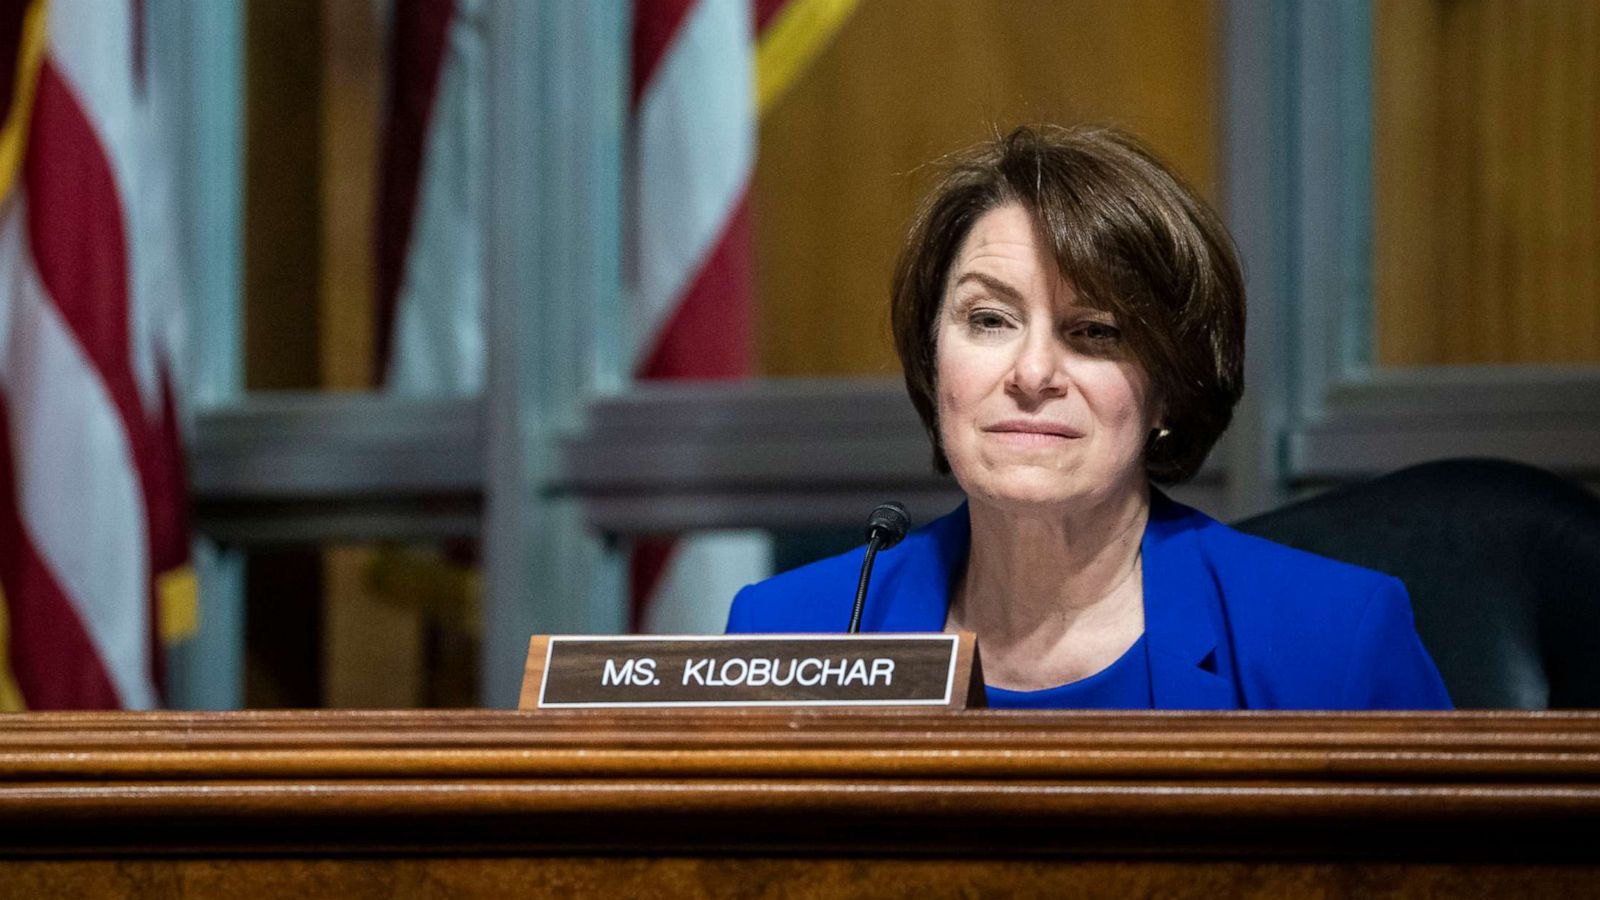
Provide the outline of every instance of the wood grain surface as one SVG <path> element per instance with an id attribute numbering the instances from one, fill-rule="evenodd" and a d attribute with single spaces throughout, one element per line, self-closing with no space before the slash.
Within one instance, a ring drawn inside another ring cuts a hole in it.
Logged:
<path id="1" fill-rule="evenodd" d="M 931 183 L 930 161 L 1020 123 L 1110 123 L 1139 134 L 1206 195 L 1214 198 L 1219 156 L 1220 5 L 1212 0 L 875 0 L 859 5 L 790 91 L 762 116 L 753 193 L 761 372 L 769 376 L 897 375 L 888 320 L 890 272 L 916 201 Z"/>
<path id="2" fill-rule="evenodd" d="M 1397 366 L 1500 363 L 1589 363 L 1600 361 L 1600 182 L 1595 161 L 1600 155 L 1600 5 L 1588 0 L 1378 0 L 1373 9 L 1373 198 L 1374 310 L 1379 364 Z"/>
<path id="3" fill-rule="evenodd" d="M 184 859 L 32 860 L 0 864 L 0 898 L 85 897 L 153 898 L 336 897 L 345 900 L 412 898 L 600 897 L 609 898 L 715 897 L 802 898 L 878 898 L 916 900 L 947 897 L 1144 898 L 1399 898 L 1594 897 L 1595 873 L 1585 866 L 1456 865 L 1342 862 L 1338 864 L 1253 860 L 1070 860 L 1050 859 L 950 860 L 861 858 L 835 859 L 716 857 L 621 858 L 609 856 L 560 859 L 501 856 L 488 858 Z"/>
<path id="4" fill-rule="evenodd" d="M 1589 829 L 1600 823 L 1600 713 L 1277 714 L 769 711 L 648 711 L 69 713 L 8 715 L 0 732 L 0 855 L 243 853 L 706 853 L 874 853 L 984 857 L 998 855 L 1277 856 L 1448 861 L 1595 860 Z"/>
<path id="5" fill-rule="evenodd" d="M 1159 896 L 1164 897 L 1593 896 L 1600 874 L 1593 833 L 1600 820 L 1600 713 L 1325 714 L 1033 713 L 1010 711 L 636 711 L 442 711 L 14 714 L 0 720 L 0 897 L 171 898 L 224 897 L 796 897 Z"/>

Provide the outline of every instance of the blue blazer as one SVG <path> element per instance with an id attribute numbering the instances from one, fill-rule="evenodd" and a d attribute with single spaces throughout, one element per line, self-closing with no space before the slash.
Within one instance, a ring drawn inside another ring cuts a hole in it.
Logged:
<path id="1" fill-rule="evenodd" d="M 1149 522 L 1142 540 L 1146 640 L 1156 709 L 1449 709 L 1452 705 L 1437 670 L 1416 633 L 1406 590 L 1398 579 L 1245 535 L 1153 491 Z M 970 523 L 966 505 L 912 532 L 897 546 L 878 555 L 861 625 L 864 632 L 938 632 L 944 630 L 952 578 L 965 563 L 970 543 Z M 829 633 L 847 631 L 864 547 L 748 585 L 735 597 L 728 624 L 729 633 Z"/>

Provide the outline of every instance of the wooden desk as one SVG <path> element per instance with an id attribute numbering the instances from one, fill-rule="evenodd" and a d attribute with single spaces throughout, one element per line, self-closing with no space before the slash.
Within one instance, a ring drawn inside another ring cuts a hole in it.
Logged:
<path id="1" fill-rule="evenodd" d="M 1148 895 L 1181 896 L 1594 895 L 1600 883 L 1600 713 L 1268 714 L 939 712 L 547 713 L 438 712 L 292 712 L 14 715 L 0 719 L 0 897 L 669 895 L 751 896 Z"/>

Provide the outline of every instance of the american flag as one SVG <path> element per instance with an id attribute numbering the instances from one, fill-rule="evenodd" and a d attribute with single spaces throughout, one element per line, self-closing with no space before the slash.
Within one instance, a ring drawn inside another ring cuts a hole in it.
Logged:
<path id="1" fill-rule="evenodd" d="M 750 189 L 756 161 L 759 115 L 770 108 L 851 13 L 855 0 L 636 0 L 633 38 L 630 287 L 638 335 L 634 374 L 642 380 L 743 378 L 755 374 L 753 344 L 753 252 L 750 217 Z M 770 552 L 762 536 L 748 534 L 636 540 L 631 567 L 633 627 L 650 631 L 720 631 L 728 600 L 741 585 L 769 574 Z"/>
<path id="2" fill-rule="evenodd" d="M 161 141 L 161 122 L 144 77 L 141 4 L 134 0 L 35 0 L 0 11 L 0 328 L 0 646 L 0 706 L 35 709 L 153 707 L 161 700 L 161 633 L 180 631 L 193 624 L 194 602 L 174 373 L 181 323 L 181 283 L 170 216 L 173 162 Z"/>
<path id="3" fill-rule="evenodd" d="M 414 397 L 472 396 L 482 391 L 485 376 L 484 299 L 482 264 L 483 118 L 476 108 L 484 77 L 483 12 L 480 0 L 396 0 L 391 25 L 388 106 L 385 123 L 378 223 L 378 380 L 390 392 Z"/>
<path id="4" fill-rule="evenodd" d="M 631 121 L 626 221 L 634 376 L 639 380 L 743 378 L 753 374 L 753 245 L 749 214 L 759 115 L 776 101 L 849 15 L 857 0 L 636 0 L 633 21 Z M 379 247 L 379 300 L 385 386 L 392 391 L 432 396 L 473 394 L 483 383 L 483 301 L 479 271 L 482 150 L 474 137 L 471 86 L 483 78 L 479 0 L 397 0 L 394 10 L 393 53 Z M 727 600 L 744 583 L 767 574 L 766 539 L 744 535 L 709 539 L 648 539 L 637 542 L 631 559 L 632 623 L 639 630 L 720 630 Z"/>

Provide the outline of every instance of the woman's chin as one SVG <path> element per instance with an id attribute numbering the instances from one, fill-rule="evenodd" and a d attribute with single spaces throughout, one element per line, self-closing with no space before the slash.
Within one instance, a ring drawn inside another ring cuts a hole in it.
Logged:
<path id="1" fill-rule="evenodd" d="M 1076 478 L 1054 470 L 1022 469 L 989 474 L 969 485 L 963 483 L 963 488 L 970 498 L 991 507 L 1016 514 L 1029 515 L 1049 514 L 1079 504 L 1100 491 Z"/>

